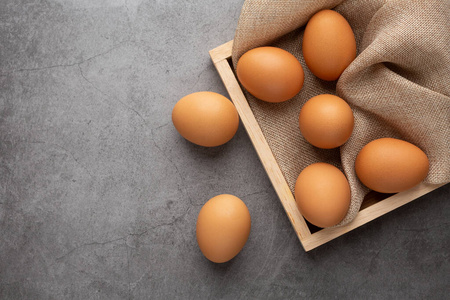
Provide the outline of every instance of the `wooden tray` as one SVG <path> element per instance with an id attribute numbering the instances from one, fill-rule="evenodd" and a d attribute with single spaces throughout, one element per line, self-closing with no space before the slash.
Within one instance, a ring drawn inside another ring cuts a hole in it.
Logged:
<path id="1" fill-rule="evenodd" d="M 437 185 L 421 184 L 407 191 L 391 195 L 382 194 L 373 192 L 368 194 L 365 198 L 360 211 L 352 222 L 344 226 L 333 228 L 317 229 L 307 223 L 298 210 L 294 197 L 282 173 L 264 136 L 242 91 L 231 66 L 232 40 L 208 52 L 240 116 L 241 120 L 266 171 L 290 221 L 305 251 L 313 249 L 358 227 L 375 219 L 444 185 L 444 184 Z"/>

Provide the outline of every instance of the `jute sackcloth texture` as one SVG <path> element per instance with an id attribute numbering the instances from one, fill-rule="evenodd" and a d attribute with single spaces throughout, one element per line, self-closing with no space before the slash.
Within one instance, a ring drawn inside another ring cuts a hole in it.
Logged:
<path id="1" fill-rule="evenodd" d="M 299 94 L 286 102 L 272 104 L 256 99 L 244 90 L 251 108 L 292 191 L 299 173 L 308 165 L 315 162 L 328 162 L 343 170 L 350 184 L 352 196 L 349 212 L 339 226 L 351 222 L 358 212 L 365 195 L 369 191 L 357 178 L 354 169 L 354 163 L 357 155 L 364 145 L 377 138 L 392 137 L 408 141 L 422 149 L 430 160 L 430 170 L 424 182 L 436 184 L 450 182 L 450 1 L 434 0 L 398 0 L 392 1 L 370 0 L 336 1 L 248 0 L 243 5 L 234 40 L 232 57 L 234 68 L 241 55 L 252 48 L 269 45 L 282 48 L 295 55 L 302 65 L 305 72 L 305 80 L 303 88 Z M 357 44 L 357 57 L 336 82 L 326 82 L 315 77 L 308 69 L 302 56 L 302 39 L 304 27 L 311 16 L 322 9 L 334 9 L 345 17 L 354 31 Z M 303 104 L 312 97 L 324 93 L 336 94 L 347 101 L 351 107 L 355 118 L 354 130 L 349 140 L 338 149 L 324 150 L 313 147 L 303 139 L 298 126 L 298 116 Z"/>

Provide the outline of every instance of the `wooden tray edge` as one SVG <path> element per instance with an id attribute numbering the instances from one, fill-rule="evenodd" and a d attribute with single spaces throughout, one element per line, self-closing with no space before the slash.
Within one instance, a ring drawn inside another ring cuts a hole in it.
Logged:
<path id="1" fill-rule="evenodd" d="M 312 235 L 304 219 L 297 208 L 296 202 L 268 144 L 254 116 L 234 74 L 229 64 L 228 59 L 231 55 L 232 41 L 210 51 L 210 55 L 219 74 L 223 81 L 232 101 L 236 108 L 247 132 L 272 184 L 301 243 L 305 239 Z"/>

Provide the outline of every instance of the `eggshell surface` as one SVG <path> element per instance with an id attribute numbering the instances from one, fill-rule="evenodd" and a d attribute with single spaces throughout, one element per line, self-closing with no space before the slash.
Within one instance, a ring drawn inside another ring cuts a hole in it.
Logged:
<path id="1" fill-rule="evenodd" d="M 327 149 L 335 148 L 340 146 L 348 140 L 352 133 L 354 125 L 354 117 L 350 106 L 340 97 L 329 94 L 324 94 L 313 97 L 303 105 L 299 115 L 299 125 L 301 133 L 308 142 L 317 147 Z"/>
<path id="2" fill-rule="evenodd" d="M 380 138 L 369 143 L 363 147 L 357 156 L 355 163 L 355 171 L 360 181 L 366 186 L 375 191 L 383 193 L 395 193 L 404 191 L 410 189 L 424 180 L 428 173 L 429 167 L 429 161 L 426 154 L 418 147 L 408 142 L 399 139 L 389 138 Z"/>
<path id="3" fill-rule="evenodd" d="M 349 184 L 344 174 L 339 169 L 332 165 L 325 163 L 314 163 L 305 168 L 298 176 L 295 186 L 295 197 L 297 205 L 303 217 L 312 224 L 322 228 L 334 226 L 343 220 L 349 209 L 351 193 Z"/>
<path id="4" fill-rule="evenodd" d="M 223 194 L 211 198 L 202 208 L 198 216 L 196 230 L 197 241 L 200 249 L 206 258 L 213 262 L 220 263 L 229 261 L 239 253 L 246 243 L 250 233 L 251 225 L 251 218 L 247 207 L 243 201 L 233 195 Z"/>
<path id="5" fill-rule="evenodd" d="M 201 146 L 212 147 L 224 144 L 230 140 L 235 134 L 238 128 L 239 122 L 239 117 L 235 106 L 225 97 L 219 94 L 212 92 L 196 92 L 188 95 L 179 100 L 174 107 L 172 113 L 172 120 L 174 125 L 177 130 L 183 137 L 191 142 Z"/>
<path id="6" fill-rule="evenodd" d="M 240 82 L 248 92 L 257 98 L 264 101 L 277 103 L 285 101 L 290 99 L 300 92 L 304 81 L 304 74 L 302 66 L 295 56 L 288 52 L 282 49 L 274 47 L 259 47 L 251 50 L 243 54 L 238 61 L 236 69 L 237 76 Z"/>
<path id="7" fill-rule="evenodd" d="M 321 79 L 328 81 L 337 80 L 350 63 L 356 58 L 356 43 L 354 34 L 349 24 L 345 18 L 337 12 L 330 10 L 322 10 L 311 17 L 306 26 L 303 39 L 302 48 L 304 58 L 308 67 L 314 75 Z"/>

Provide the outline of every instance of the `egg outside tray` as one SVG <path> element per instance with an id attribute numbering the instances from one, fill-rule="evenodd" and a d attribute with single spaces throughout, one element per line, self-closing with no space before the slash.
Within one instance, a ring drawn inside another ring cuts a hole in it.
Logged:
<path id="1" fill-rule="evenodd" d="M 257 153 L 293 227 L 305 251 L 309 251 L 334 239 L 393 210 L 426 194 L 446 184 L 434 185 L 426 184 L 422 183 L 409 190 L 395 194 L 385 194 L 374 192 L 368 193 L 364 199 L 360 211 L 352 222 L 344 226 L 321 229 L 309 223 L 303 218 L 298 209 L 293 195 L 258 124 L 238 82 L 234 73 L 231 63 L 231 56 L 233 41 L 230 41 L 208 52 L 228 92 L 230 97 L 236 108 Z"/>

